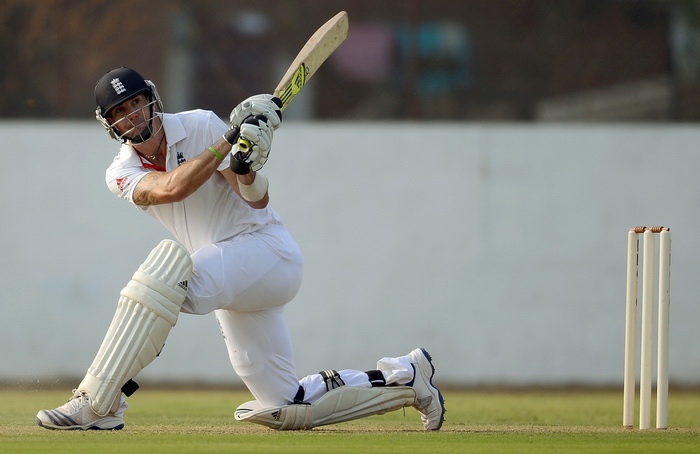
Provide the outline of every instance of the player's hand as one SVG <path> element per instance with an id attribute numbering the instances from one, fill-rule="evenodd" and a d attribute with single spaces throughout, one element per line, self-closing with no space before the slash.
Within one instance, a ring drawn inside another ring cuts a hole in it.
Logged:
<path id="1" fill-rule="evenodd" d="M 246 153 L 240 151 L 236 152 L 232 154 L 230 162 L 230 169 L 235 173 L 239 175 L 245 175 L 251 172 L 250 164 L 246 160 Z"/>
<path id="2" fill-rule="evenodd" d="M 233 154 L 230 167 L 234 173 L 241 174 L 247 174 L 250 170 L 259 171 L 264 166 L 268 159 L 271 148 L 274 130 L 272 122 L 263 115 L 257 115 L 246 120 L 241 124 L 240 131 L 240 137 L 250 143 L 250 147 L 245 151 L 240 150 L 239 145 L 235 144 L 232 152 Z"/>
<path id="3" fill-rule="evenodd" d="M 282 117 L 281 111 L 282 103 L 280 99 L 270 94 L 259 94 L 248 98 L 233 109 L 230 115 L 230 123 L 231 127 L 240 127 L 248 118 L 260 115 L 264 116 L 268 119 L 275 130 L 279 127 Z"/>

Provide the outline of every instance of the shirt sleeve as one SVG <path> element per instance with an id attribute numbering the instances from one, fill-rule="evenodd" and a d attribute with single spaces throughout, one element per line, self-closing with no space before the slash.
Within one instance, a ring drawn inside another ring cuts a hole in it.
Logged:
<path id="1" fill-rule="evenodd" d="M 129 166 L 121 166 L 119 162 L 119 157 L 117 157 L 111 166 L 106 170 L 106 183 L 112 193 L 134 204 L 133 197 L 134 190 L 138 183 L 149 171 L 143 167 Z"/>

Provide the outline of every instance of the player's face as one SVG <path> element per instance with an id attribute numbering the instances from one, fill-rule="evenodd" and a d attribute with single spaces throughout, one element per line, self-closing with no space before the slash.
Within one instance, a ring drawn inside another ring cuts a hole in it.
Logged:
<path id="1" fill-rule="evenodd" d="M 147 123 L 150 117 L 149 109 L 144 109 L 150 104 L 144 94 L 139 94 L 125 101 L 118 105 L 110 111 L 107 118 L 110 123 L 122 134 L 132 131 L 139 133 L 149 126 Z"/>

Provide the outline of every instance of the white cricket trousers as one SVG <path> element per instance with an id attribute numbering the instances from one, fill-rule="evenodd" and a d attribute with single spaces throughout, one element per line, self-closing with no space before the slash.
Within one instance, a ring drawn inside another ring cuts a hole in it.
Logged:
<path id="1" fill-rule="evenodd" d="M 290 336 L 283 314 L 284 306 L 295 297 L 301 285 L 303 260 L 299 247 L 283 225 L 270 225 L 256 232 L 239 236 L 232 240 L 207 246 L 193 253 L 193 274 L 189 283 L 187 297 L 181 309 L 183 313 L 204 314 L 214 311 L 223 335 L 233 369 L 243 381 L 255 398 L 265 407 L 291 404 L 299 389 L 300 383 L 305 389 L 305 402 L 314 402 L 326 392 L 325 384 L 318 373 L 299 380 L 295 369 Z M 412 367 L 406 358 L 384 358 L 377 364 L 389 384 L 404 384 L 413 378 Z M 348 386 L 371 386 L 366 374 L 352 370 L 344 370 L 339 373 Z"/>

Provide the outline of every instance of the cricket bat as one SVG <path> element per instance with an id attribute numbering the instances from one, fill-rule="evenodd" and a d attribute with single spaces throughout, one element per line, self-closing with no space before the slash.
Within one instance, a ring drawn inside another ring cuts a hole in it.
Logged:
<path id="1" fill-rule="evenodd" d="M 325 61 L 340 45 L 347 38 L 348 30 L 348 17 L 347 12 L 341 11 L 320 27 L 308 40 L 297 55 L 273 92 L 282 102 L 281 110 L 283 111 L 302 89 L 306 83 L 317 71 Z M 247 151 L 251 144 L 245 139 L 241 138 L 238 143 L 240 151 Z"/>

